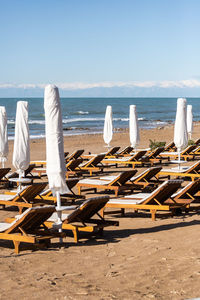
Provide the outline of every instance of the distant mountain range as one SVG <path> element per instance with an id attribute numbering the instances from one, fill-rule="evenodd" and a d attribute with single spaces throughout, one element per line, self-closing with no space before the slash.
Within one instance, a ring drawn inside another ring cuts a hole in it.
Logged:
<path id="1" fill-rule="evenodd" d="M 154 86 L 152 87 L 96 87 L 81 89 L 65 89 L 59 88 L 60 96 L 63 97 L 200 97 L 200 87 L 158 87 Z M 8 87 L 2 88 L 1 86 L 0 91 L 0 98 L 18 98 L 23 97 L 21 98 L 30 97 L 43 97 L 44 93 L 44 89 L 39 87 L 27 88 L 12 87 L 6 88 Z"/>

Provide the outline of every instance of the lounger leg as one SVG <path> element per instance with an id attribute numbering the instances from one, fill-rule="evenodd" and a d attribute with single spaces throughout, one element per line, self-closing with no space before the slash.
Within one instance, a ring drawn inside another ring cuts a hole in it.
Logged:
<path id="1" fill-rule="evenodd" d="M 151 212 L 152 220 L 155 221 L 156 219 L 156 210 L 151 210 Z"/>
<path id="2" fill-rule="evenodd" d="M 18 241 L 13 241 L 14 246 L 15 250 L 15 253 L 18 254 L 19 254 L 19 250 L 20 242 Z"/>
<path id="3" fill-rule="evenodd" d="M 81 187 L 79 185 L 78 190 L 78 195 L 81 195 Z"/>
<path id="4" fill-rule="evenodd" d="M 73 229 L 72 229 L 74 237 L 75 243 L 78 243 L 78 231 L 76 227 Z"/>
<path id="5" fill-rule="evenodd" d="M 92 170 L 89 171 L 90 175 L 91 177 L 92 175 Z"/>

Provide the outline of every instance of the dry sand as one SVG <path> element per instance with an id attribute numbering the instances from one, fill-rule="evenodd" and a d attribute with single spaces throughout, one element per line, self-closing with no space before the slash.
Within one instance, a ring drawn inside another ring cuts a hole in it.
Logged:
<path id="1" fill-rule="evenodd" d="M 81 239 L 79 244 L 74 244 L 72 237 L 66 237 L 65 242 L 65 247 L 59 249 L 57 244 L 53 244 L 50 249 L 33 251 L 29 250 L 23 251 L 18 255 L 14 254 L 11 243 L 0 240 L 0 261 L 1 265 L 0 280 L 0 299 L 42 299 L 46 298 L 51 299 L 162 299 L 190 299 L 200 296 L 200 217 L 198 213 L 193 213 L 172 218 L 162 215 L 154 223 L 147 214 L 138 214 L 128 211 L 125 217 L 109 216 L 109 218 L 118 218 L 120 226 L 106 229 L 103 238 Z M 85 135 L 65 138 L 65 151 L 71 152 L 76 149 L 85 149 L 85 154 L 89 151 L 95 153 L 105 151 L 102 135 Z M 140 148 L 149 147 L 149 139 L 170 142 L 173 138 L 173 125 L 162 129 L 148 130 L 141 130 L 141 139 Z M 31 140 L 31 159 L 45 159 L 45 145 L 44 140 Z M 128 132 L 119 132 L 114 135 L 112 146 L 125 146 L 129 144 Z M 10 215 L 14 215 L 17 211 L 1 210 L 1 220 Z M 200 137 L 200 124 L 196 123 L 194 130 L 193 139 Z M 11 166 L 11 153 L 7 164 Z M 12 141 L 9 148 L 12 153 Z"/>

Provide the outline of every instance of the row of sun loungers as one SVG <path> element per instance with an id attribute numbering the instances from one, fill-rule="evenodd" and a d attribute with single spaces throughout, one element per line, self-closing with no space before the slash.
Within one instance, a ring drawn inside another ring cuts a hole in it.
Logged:
<path id="1" fill-rule="evenodd" d="M 84 150 L 74 151 L 71 155 L 65 153 L 67 173 L 67 178 L 70 176 L 96 175 L 100 172 L 103 173 L 105 167 L 115 166 L 128 166 L 132 169 L 118 173 L 117 175 L 106 175 L 96 178 L 77 178 L 67 179 L 68 185 L 71 191 L 71 195 L 62 195 L 61 198 L 65 203 L 70 204 L 69 199 L 82 199 L 83 204 L 78 205 L 78 202 L 74 202 L 72 207 L 64 208 L 72 212 L 62 214 L 62 229 L 72 231 L 76 243 L 79 239 L 79 232 L 102 233 L 104 227 L 108 226 L 119 225 L 118 221 L 112 220 L 105 220 L 104 215 L 108 213 L 113 213 L 113 209 L 124 213 L 126 209 L 133 209 L 135 212 L 140 211 L 149 211 L 154 221 L 158 211 L 167 211 L 173 214 L 179 210 L 189 210 L 194 202 L 195 205 L 199 201 L 200 177 L 200 160 L 190 166 L 177 168 L 163 168 L 163 162 L 170 163 L 170 157 L 176 157 L 173 143 L 167 147 L 169 155 L 163 155 L 164 151 L 164 147 L 160 147 L 152 151 L 142 150 L 132 154 L 133 148 L 127 147 L 120 151 L 118 147 L 114 147 L 105 153 L 101 154 L 87 156 L 83 155 Z M 20 243 L 24 242 L 41 246 L 47 245 L 53 237 L 61 236 L 55 231 L 56 227 L 57 214 L 54 207 L 47 205 L 56 203 L 56 198 L 52 196 L 51 191 L 46 189 L 47 182 L 41 182 L 29 185 L 20 190 L 12 190 L 0 195 L 0 204 L 3 208 L 6 206 L 16 206 L 21 214 L 15 218 L 7 218 L 5 223 L 0 223 L 0 239 L 5 239 L 13 241 L 16 253 L 18 253 Z M 39 169 L 39 161 L 31 165 L 26 172 L 26 176 L 34 179 L 36 174 L 39 178 L 46 174 L 45 165 L 45 161 L 40 161 L 40 168 Z M 114 192 L 114 196 L 103 196 L 97 197 L 83 201 L 86 192 L 97 191 L 99 190 L 109 194 Z M 199 150 L 196 145 L 186 150 L 182 155 L 188 159 L 195 158 L 195 151 L 197 158 Z M 0 170 L 0 180 L 4 183 L 17 174 L 10 174 L 10 168 Z M 134 168 L 140 166 L 147 166 L 148 168 L 141 172 Z M 182 187 L 183 179 L 188 179 L 193 180 L 183 187 Z M 170 180 L 171 176 L 173 178 L 182 178 L 182 180 Z M 77 188 L 78 196 L 72 189 Z M 151 167 L 158 163 L 159 166 Z M 95 214 L 99 218 L 94 218 Z M 163 181 L 166 176 L 167 180 Z"/>

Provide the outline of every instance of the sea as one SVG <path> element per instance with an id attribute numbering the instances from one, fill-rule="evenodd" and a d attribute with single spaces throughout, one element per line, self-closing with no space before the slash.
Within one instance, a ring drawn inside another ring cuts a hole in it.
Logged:
<path id="1" fill-rule="evenodd" d="M 114 132 L 123 129 L 128 128 L 129 124 L 129 105 L 136 105 L 137 114 L 140 128 L 150 129 L 158 127 L 162 127 L 174 122 L 176 114 L 177 98 L 61 98 L 63 130 L 64 135 L 97 134 L 103 132 L 104 118 L 107 104 L 112 106 Z M 5 106 L 8 120 L 8 136 L 10 140 L 14 138 L 15 121 L 16 107 L 17 101 L 21 100 L 28 101 L 29 107 L 29 122 L 30 138 L 41 138 L 45 137 L 44 98 L 0 98 L 0 105 Z M 193 121 L 200 121 L 200 98 L 187 98 L 187 104 L 193 105 Z"/>

